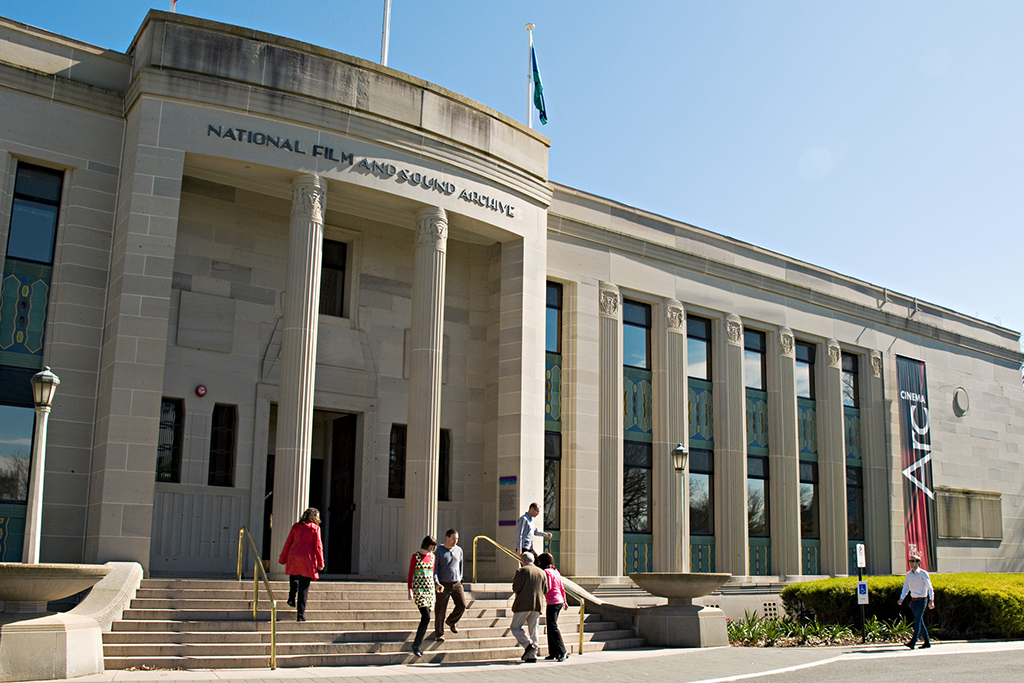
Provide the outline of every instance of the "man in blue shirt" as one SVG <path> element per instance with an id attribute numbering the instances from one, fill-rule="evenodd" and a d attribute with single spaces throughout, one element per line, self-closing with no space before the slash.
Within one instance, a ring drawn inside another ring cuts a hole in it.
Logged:
<path id="1" fill-rule="evenodd" d="M 444 641 L 444 624 L 447 623 L 453 633 L 458 633 L 457 623 L 464 614 L 466 606 L 462 584 L 463 572 L 463 550 L 458 546 L 459 532 L 453 528 L 446 531 L 444 544 L 435 551 L 435 578 L 443 590 L 437 597 L 435 609 L 435 629 L 434 638 L 438 641 Z M 453 599 L 454 609 L 446 621 L 445 614 L 449 598 Z"/>
<path id="2" fill-rule="evenodd" d="M 521 555 L 524 551 L 534 551 L 533 541 L 535 536 L 550 538 L 552 534 L 537 530 L 534 519 L 540 514 L 540 509 L 538 504 L 535 502 L 530 504 L 528 511 L 517 521 L 517 553 Z"/>
<path id="3" fill-rule="evenodd" d="M 919 636 L 923 634 L 923 642 L 921 649 L 930 648 L 930 641 L 927 628 L 924 623 L 924 617 L 926 602 L 928 609 L 934 609 L 934 591 L 928 573 L 920 567 L 921 560 L 920 556 L 915 554 L 910 557 L 911 570 L 907 573 L 898 603 L 902 605 L 904 598 L 909 594 L 911 598 L 911 608 L 914 620 L 913 635 L 907 647 L 912 650 L 915 646 Z"/>

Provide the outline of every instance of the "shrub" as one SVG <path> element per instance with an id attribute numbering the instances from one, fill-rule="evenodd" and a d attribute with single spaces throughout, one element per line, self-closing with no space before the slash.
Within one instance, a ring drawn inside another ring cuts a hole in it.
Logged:
<path id="1" fill-rule="evenodd" d="M 926 622 L 934 632 L 943 637 L 981 638 L 985 637 L 1018 638 L 1024 635 L 1024 576 L 1013 574 L 994 574 L 965 573 L 931 576 L 936 596 L 936 609 L 926 611 Z M 812 616 L 819 624 L 858 624 L 859 611 L 856 599 L 856 578 L 849 577 L 793 584 L 783 589 L 780 596 L 789 615 Z M 893 622 L 910 613 L 906 600 L 902 607 L 897 604 L 903 581 L 901 576 L 868 577 L 870 603 L 865 608 L 866 617 Z"/>

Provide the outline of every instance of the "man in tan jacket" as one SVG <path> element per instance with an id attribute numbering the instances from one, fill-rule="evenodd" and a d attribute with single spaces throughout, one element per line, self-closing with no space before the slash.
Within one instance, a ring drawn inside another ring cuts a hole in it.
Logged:
<path id="1" fill-rule="evenodd" d="M 511 629 L 519 644 L 525 648 L 521 660 L 528 662 L 536 662 L 539 649 L 539 617 L 545 605 L 545 595 L 548 589 L 546 573 L 535 565 L 533 553 L 527 550 L 521 554 L 521 567 L 517 570 L 512 583 L 512 589 L 516 596 L 512 606 L 513 615 Z"/>

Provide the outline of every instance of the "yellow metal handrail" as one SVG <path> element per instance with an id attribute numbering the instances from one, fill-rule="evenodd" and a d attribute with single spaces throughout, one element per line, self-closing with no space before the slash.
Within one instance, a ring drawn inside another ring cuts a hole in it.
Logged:
<path id="1" fill-rule="evenodd" d="M 253 612 L 253 620 L 256 621 L 258 617 L 259 593 L 259 581 L 262 580 L 269 599 L 271 612 L 270 627 L 271 638 L 270 665 L 271 670 L 276 669 L 276 636 L 277 604 L 272 591 L 258 551 L 250 533 L 247 527 L 243 526 L 239 531 L 238 555 L 237 560 L 237 580 L 242 581 L 243 551 L 243 536 L 248 542 L 248 546 L 254 557 Z"/>
<path id="2" fill-rule="evenodd" d="M 477 583 L 477 543 L 480 539 L 486 541 L 518 563 L 521 559 L 517 554 L 488 536 L 480 535 L 473 538 L 473 582 Z M 579 640 L 579 645 L 578 654 L 583 655 L 584 632 L 585 604 L 584 598 L 563 585 L 563 589 L 565 593 L 578 601 L 580 606 L 580 614 L 578 630 Z"/>

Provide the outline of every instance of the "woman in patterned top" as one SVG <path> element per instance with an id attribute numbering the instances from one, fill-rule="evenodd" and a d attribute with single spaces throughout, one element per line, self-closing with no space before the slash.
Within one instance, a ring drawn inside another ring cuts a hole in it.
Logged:
<path id="1" fill-rule="evenodd" d="M 424 536 L 420 549 L 412 555 L 410 563 L 407 581 L 409 599 L 414 601 L 420 612 L 421 619 L 412 648 L 413 653 L 418 657 L 422 656 L 421 646 L 430 620 L 435 601 L 435 594 L 443 588 L 436 582 L 434 571 L 434 552 L 438 543 L 433 535 Z"/>

